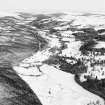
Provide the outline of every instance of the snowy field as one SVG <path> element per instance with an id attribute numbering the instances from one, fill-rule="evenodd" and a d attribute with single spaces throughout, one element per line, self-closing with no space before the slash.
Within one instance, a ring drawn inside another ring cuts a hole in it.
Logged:
<path id="1" fill-rule="evenodd" d="M 10 38 L 10 40 L 8 40 L 7 36 L 6 38 L 2 36 L 0 38 L 4 39 L 0 42 L 1 45 L 6 42 L 7 42 L 11 45 L 10 41 L 12 41 L 12 44 L 15 43 L 20 43 L 26 47 L 28 46 L 28 50 L 29 51 L 25 50 L 23 54 L 27 51 L 31 52 L 31 56 L 27 57 L 25 57 L 19 62 L 15 64 L 15 63 L 12 64 L 13 68 L 16 72 L 30 87 L 33 91 L 38 97 L 42 104 L 43 105 L 105 105 L 104 99 L 97 95 L 83 88 L 83 87 L 76 83 L 75 79 L 75 73 L 65 72 L 67 71 L 60 68 L 60 64 L 63 64 L 58 59 L 57 56 L 62 57 L 67 57 L 70 59 L 68 59 L 63 62 L 68 64 L 72 62 L 69 66 L 76 68 L 73 65 L 77 66 L 76 71 L 78 72 L 81 65 L 75 65 L 79 60 L 83 59 L 85 61 L 81 62 L 87 67 L 87 72 L 82 74 L 80 78 L 81 82 L 86 81 L 84 77 L 84 75 L 94 75 L 95 73 L 95 77 L 90 76 L 93 78 L 98 77 L 99 80 L 104 79 L 105 75 L 101 76 L 101 69 L 96 66 L 92 67 L 90 66 L 90 62 L 94 63 L 95 60 L 101 60 L 105 58 L 104 55 L 99 55 L 95 56 L 91 54 L 93 50 L 88 49 L 87 50 L 85 46 L 82 50 L 89 53 L 88 55 L 84 55 L 80 49 L 83 45 L 91 40 L 95 41 L 101 39 L 96 39 L 97 34 L 97 30 L 105 28 L 104 20 L 105 22 L 105 16 L 100 16 L 99 14 L 86 16 L 86 14 L 73 14 L 67 13 L 66 15 L 56 16 L 49 14 L 48 16 L 42 15 L 36 15 L 29 16 L 29 14 L 24 14 L 19 16 L 15 15 L 11 15 L 18 18 L 16 21 L 17 23 L 15 27 L 16 27 L 20 33 L 16 34 L 15 38 Z M 98 48 L 94 50 L 96 50 L 100 48 L 105 48 L 105 42 L 103 41 L 97 41 L 98 43 L 92 48 Z M 1 28 L 3 32 L 5 29 L 8 34 L 10 32 L 9 27 L 4 28 L 1 23 L 0 29 Z M 47 64 L 50 63 L 49 59 L 54 60 L 52 59 L 57 59 L 58 62 L 60 62 L 59 64 L 56 64 L 56 61 L 51 64 Z M 19 55 L 21 51 L 18 54 L 18 50 L 14 48 L 12 52 L 13 54 L 15 49 L 15 54 Z M 34 35 L 31 37 L 26 34 L 30 32 L 31 29 L 31 34 L 29 35 Z M 38 47 L 38 51 L 36 50 L 34 51 L 35 46 Z M 104 64 L 102 67 L 103 67 L 102 71 L 105 72 L 104 68 Z M 20 34 L 21 32 L 24 37 L 19 36 Z M 21 47 L 15 45 L 16 48 Z M 23 41 L 21 40 L 25 38 L 27 38 Z M 4 14 L 0 14 L 0 16 L 2 15 L 6 15 Z M 17 27 L 17 26 L 21 24 L 21 26 Z M 44 62 L 48 60 L 48 63 Z M 72 72 L 72 69 L 68 70 Z M 103 35 L 104 31 L 100 36 Z M 41 37 L 44 39 L 46 40 L 42 40 Z M 23 52 L 24 49 L 21 48 Z M 14 57 L 13 59 L 18 59 Z M 23 26 L 26 26 L 25 29 Z M 34 40 L 32 39 L 37 38 Z M 24 36 L 27 35 L 26 37 Z"/>

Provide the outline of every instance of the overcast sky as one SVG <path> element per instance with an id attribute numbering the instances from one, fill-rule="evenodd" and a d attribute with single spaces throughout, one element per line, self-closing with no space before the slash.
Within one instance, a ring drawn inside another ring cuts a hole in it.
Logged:
<path id="1" fill-rule="evenodd" d="M 29 11 L 55 11 L 55 12 L 58 11 L 82 11 L 91 12 L 95 11 L 100 12 L 105 12 L 105 0 L 0 0 L 0 11 L 26 11 L 26 12 Z"/>

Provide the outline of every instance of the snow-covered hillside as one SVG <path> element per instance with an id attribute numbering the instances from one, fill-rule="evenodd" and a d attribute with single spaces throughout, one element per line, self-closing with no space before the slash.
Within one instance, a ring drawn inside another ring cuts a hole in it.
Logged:
<path id="1" fill-rule="evenodd" d="M 105 15 L 101 14 L 82 13 L 76 14 L 70 13 L 40 14 L 22 13 L 18 13 L 11 16 L 5 16 L 0 18 L 0 30 L 1 34 L 0 38 L 0 45 L 1 45 L 0 49 L 2 53 L 0 54 L 2 64 L 6 62 L 3 61 L 8 61 L 12 66 L 14 70 L 30 87 L 33 91 L 38 97 L 42 104 L 43 105 L 105 105 L 104 101 L 105 95 L 104 88 L 105 90 L 104 82 L 101 82 L 101 80 L 105 81 L 105 61 L 104 57 L 105 53 L 104 45 L 105 37 Z M 78 76 L 80 84 L 75 81 L 75 76 Z M 92 84 L 96 86 L 90 86 L 91 80 L 96 81 Z M 6 51 L 6 58 L 4 55 Z M 99 86 L 100 83 L 100 88 Z"/>

